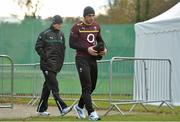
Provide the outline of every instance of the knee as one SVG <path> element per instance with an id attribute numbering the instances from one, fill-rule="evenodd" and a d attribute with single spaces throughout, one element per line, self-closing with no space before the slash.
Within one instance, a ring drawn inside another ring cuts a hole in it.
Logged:
<path id="1" fill-rule="evenodd" d="M 91 87 L 83 87 L 82 89 L 82 93 L 85 94 L 91 94 Z"/>
<path id="2" fill-rule="evenodd" d="M 92 87 L 91 90 L 91 94 L 95 89 L 95 87 Z"/>

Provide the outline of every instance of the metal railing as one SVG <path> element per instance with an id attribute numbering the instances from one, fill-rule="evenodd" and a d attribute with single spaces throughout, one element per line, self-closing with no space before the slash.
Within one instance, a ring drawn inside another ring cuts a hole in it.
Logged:
<path id="1" fill-rule="evenodd" d="M 171 105 L 172 96 L 171 89 L 171 61 L 168 59 L 162 59 L 142 58 L 120 57 L 113 57 L 110 62 L 110 71 L 109 78 L 110 76 L 109 89 L 110 89 L 109 93 L 110 107 L 108 111 L 104 114 L 106 115 L 115 107 L 123 116 L 125 113 L 120 107 L 123 105 L 128 104 L 132 104 L 132 106 L 129 110 L 128 113 L 132 111 L 135 107 L 138 103 L 139 104 L 146 110 L 148 110 L 145 105 L 145 103 L 160 103 L 159 108 L 164 104 L 166 104 L 169 108 L 174 109 Z M 122 94 L 122 93 L 119 88 L 119 94 L 117 94 L 115 98 L 113 92 L 114 87 L 121 87 L 116 85 L 116 82 L 126 82 L 128 85 L 128 82 L 132 82 L 133 86 L 131 86 L 131 90 L 128 94 L 126 93 Z M 123 98 L 124 95 L 128 96 L 129 93 L 129 97 L 125 97 L 126 99 Z M 118 72 L 115 70 L 119 70 L 117 75 L 115 72 Z"/>
<path id="2" fill-rule="evenodd" d="M 60 95 L 63 99 L 64 100 L 68 100 L 73 101 L 72 105 L 74 105 L 79 99 L 81 92 L 80 82 L 77 74 L 75 62 L 64 62 L 62 70 L 58 74 L 57 78 L 59 82 L 60 94 Z M 98 61 L 99 69 L 99 77 L 101 78 L 98 78 L 97 87 L 93 95 L 92 94 L 94 102 L 95 101 L 98 100 L 110 102 L 109 101 L 108 97 L 109 93 L 108 85 L 109 80 L 108 75 L 108 68 L 109 60 L 101 60 L 103 61 Z M 31 64 L 34 68 L 34 74 L 32 82 L 32 98 L 28 103 L 28 105 L 34 105 L 39 100 L 41 93 L 42 87 L 44 80 L 44 78 L 40 69 L 40 67 L 39 63 L 35 64 Z M 95 102 L 92 103 L 97 107 L 98 107 L 95 103 Z M 98 97 L 100 96 L 104 95 L 103 96 L 105 97 Z M 18 66 L 17 64 L 16 67 Z"/>
<path id="3" fill-rule="evenodd" d="M 168 59 L 158 59 L 142 58 L 120 57 L 114 57 L 110 60 L 104 60 L 98 61 L 98 67 L 99 71 L 97 84 L 94 92 L 92 96 L 95 102 L 97 100 L 109 102 L 109 108 L 105 115 L 106 115 L 115 107 L 121 114 L 125 114 L 120 107 L 121 105 L 128 104 L 132 104 L 132 106 L 128 112 L 131 112 L 138 103 L 146 110 L 147 110 L 145 103 L 160 103 L 159 108 L 164 104 L 165 104 L 172 109 L 171 102 L 172 98 L 171 97 L 171 61 Z M 11 80 L 11 98 L 13 98 L 13 94 L 17 97 L 27 97 L 32 99 L 28 103 L 28 105 L 34 105 L 38 101 L 40 97 L 44 79 L 42 72 L 41 72 L 39 64 L 13 64 L 13 61 L 7 57 L 2 55 L 3 59 L 6 57 L 10 60 L 10 64 L 2 62 L 1 65 L 1 73 L 4 73 L 4 66 L 9 67 L 10 74 L 6 74 Z M 61 97 L 65 100 L 70 100 L 73 102 L 72 105 L 77 102 L 81 93 L 81 89 L 79 80 L 78 75 L 76 69 L 75 62 L 65 62 L 61 71 L 58 75 L 58 77 L 60 92 Z M 4 79 L 5 77 L 1 75 L 1 83 L 3 84 L 5 80 Z M 15 84 L 13 87 L 13 79 Z M 13 107 L 13 100 L 11 104 Z M 94 106 L 96 105 L 94 101 Z"/>
<path id="4" fill-rule="evenodd" d="M 14 76 L 14 65 L 13 61 L 10 56 L 4 55 L 0 55 L 0 88 L 1 86 L 0 91 L 0 108 L 13 108 L 13 95 L 14 97 L 13 93 L 14 83 L 13 84 Z"/>

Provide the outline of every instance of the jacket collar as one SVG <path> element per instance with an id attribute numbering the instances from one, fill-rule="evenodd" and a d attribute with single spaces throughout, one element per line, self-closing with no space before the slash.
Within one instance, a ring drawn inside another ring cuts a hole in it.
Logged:
<path id="1" fill-rule="evenodd" d="M 53 27 L 51 23 L 50 29 L 54 32 L 59 32 L 60 30 L 53 29 L 55 28 Z"/>

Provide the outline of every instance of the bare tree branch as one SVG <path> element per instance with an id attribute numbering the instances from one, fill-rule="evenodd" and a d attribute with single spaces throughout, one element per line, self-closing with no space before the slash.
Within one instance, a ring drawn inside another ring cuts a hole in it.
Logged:
<path id="1" fill-rule="evenodd" d="M 41 7 L 41 3 L 40 0 L 14 0 L 16 3 L 17 1 L 17 3 L 24 12 L 26 17 L 29 17 L 36 18 L 37 15 L 36 14 Z"/>

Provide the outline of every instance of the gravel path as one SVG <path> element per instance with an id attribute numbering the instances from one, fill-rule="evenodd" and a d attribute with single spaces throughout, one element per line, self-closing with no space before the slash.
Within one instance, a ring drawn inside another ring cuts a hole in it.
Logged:
<path id="1" fill-rule="evenodd" d="M 0 120 L 3 119 L 8 119 L 25 118 L 35 116 L 39 116 L 36 114 L 36 110 L 37 106 L 33 106 L 23 105 L 15 104 L 13 109 L 7 108 L 0 108 Z M 55 106 L 49 106 L 48 108 L 48 112 L 50 112 L 50 116 L 60 116 L 60 114 L 57 107 Z M 99 110 L 97 111 L 100 116 L 105 115 L 103 114 L 107 111 L 103 110 Z M 76 116 L 75 113 L 75 112 L 73 109 L 71 112 L 66 115 L 67 116 Z"/>

